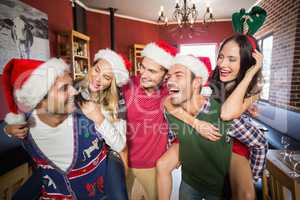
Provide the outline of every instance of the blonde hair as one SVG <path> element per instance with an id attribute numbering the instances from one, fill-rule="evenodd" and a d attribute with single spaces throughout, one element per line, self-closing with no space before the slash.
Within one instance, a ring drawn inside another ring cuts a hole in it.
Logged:
<path id="1" fill-rule="evenodd" d="M 103 107 L 109 114 L 110 115 L 109 120 L 112 122 L 114 122 L 118 120 L 118 102 L 119 100 L 117 86 L 116 82 L 115 77 L 114 77 L 111 82 L 111 85 L 103 91 L 98 92 L 99 98 L 99 102 Z"/>
<path id="2" fill-rule="evenodd" d="M 109 113 L 109 118 L 108 120 L 112 122 L 116 122 L 118 119 L 118 109 L 119 111 L 118 103 L 119 99 L 117 85 L 116 81 L 115 76 L 113 76 L 110 86 L 103 91 L 100 91 L 96 93 L 93 93 L 93 98 L 95 102 L 100 104 L 101 107 L 105 109 L 105 111 Z M 93 65 L 89 70 L 88 75 L 84 78 L 80 84 L 81 87 L 88 88 L 89 86 L 89 74 L 95 65 Z M 93 63 L 96 63 L 100 60 L 98 60 Z"/>

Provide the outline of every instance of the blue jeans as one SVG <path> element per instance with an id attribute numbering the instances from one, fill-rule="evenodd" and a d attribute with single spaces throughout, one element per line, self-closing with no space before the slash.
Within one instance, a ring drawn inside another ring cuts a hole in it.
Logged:
<path id="1" fill-rule="evenodd" d="M 125 177 L 125 171 L 123 162 L 119 156 L 116 152 L 110 151 L 107 156 L 107 172 L 106 177 L 107 175 L 106 181 L 106 185 L 104 185 L 104 189 L 106 194 L 107 194 L 107 200 L 128 200 L 128 196 L 127 191 Z"/>
<path id="2" fill-rule="evenodd" d="M 38 200 L 40 195 L 42 185 L 41 180 L 41 178 L 40 169 L 34 169 L 32 176 L 30 176 L 24 184 L 14 195 L 12 199 L 15 200 L 20 200 L 27 199 L 34 200 Z"/>
<path id="3" fill-rule="evenodd" d="M 219 196 L 207 195 L 203 194 L 200 192 L 196 190 L 182 180 L 180 185 L 179 194 L 179 200 L 223 200 L 223 198 L 217 197 Z"/>

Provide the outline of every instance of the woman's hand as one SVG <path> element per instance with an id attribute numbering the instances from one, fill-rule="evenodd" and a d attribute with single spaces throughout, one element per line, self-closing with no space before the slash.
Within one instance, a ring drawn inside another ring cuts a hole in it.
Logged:
<path id="1" fill-rule="evenodd" d="M 28 129 L 28 124 L 26 123 L 24 124 L 9 124 L 4 127 L 4 132 L 9 135 L 12 136 L 13 136 L 19 139 L 23 139 L 27 136 L 29 128 Z"/>
<path id="2" fill-rule="evenodd" d="M 207 139 L 212 141 L 216 141 L 220 139 L 222 136 L 219 132 L 218 133 L 219 129 L 210 123 L 206 122 L 201 120 L 195 119 L 193 124 L 193 128 L 203 137 Z"/>
<path id="3" fill-rule="evenodd" d="M 181 107 L 175 107 L 171 104 L 170 100 L 171 99 L 167 97 L 164 103 L 165 109 L 171 114 L 177 118 L 190 125 L 203 137 L 207 139 L 212 141 L 216 141 L 220 139 L 222 135 L 218 132 L 218 128 L 217 128 L 210 123 L 200 120 L 196 119 L 189 114 Z"/>
<path id="4" fill-rule="evenodd" d="M 262 68 L 263 58 L 263 54 L 259 52 L 259 51 L 255 49 L 256 50 L 252 53 L 252 57 L 256 60 L 256 64 L 251 67 L 247 70 L 246 75 L 250 77 L 252 79 L 255 74 Z"/>
<path id="5" fill-rule="evenodd" d="M 104 117 L 102 113 L 100 104 L 94 103 L 96 102 L 89 101 L 87 102 L 83 102 L 80 106 L 80 107 L 82 111 L 85 115 L 88 118 L 96 123 L 96 124 L 101 125 L 104 119 Z"/>
<path id="6" fill-rule="evenodd" d="M 257 106 L 258 105 L 252 104 L 248 109 L 249 114 L 250 112 L 251 117 L 252 117 L 256 118 L 259 114 L 259 110 Z"/>

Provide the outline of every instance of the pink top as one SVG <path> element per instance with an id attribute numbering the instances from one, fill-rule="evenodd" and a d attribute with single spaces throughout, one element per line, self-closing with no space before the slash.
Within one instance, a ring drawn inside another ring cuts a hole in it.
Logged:
<path id="1" fill-rule="evenodd" d="M 163 105 L 164 99 L 167 95 L 167 89 L 163 85 L 160 90 L 155 91 L 151 96 L 147 96 L 144 90 L 140 86 L 140 76 L 132 77 L 130 84 L 123 88 L 123 92 L 126 103 L 127 113 L 127 142 L 129 154 L 128 155 L 128 159 L 129 167 L 134 168 L 150 168 L 155 167 L 156 162 L 166 150 L 168 138 L 168 125 L 163 114 Z"/>

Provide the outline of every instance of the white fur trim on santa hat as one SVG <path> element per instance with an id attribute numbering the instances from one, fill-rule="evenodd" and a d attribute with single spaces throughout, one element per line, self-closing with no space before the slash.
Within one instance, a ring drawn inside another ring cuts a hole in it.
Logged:
<path id="1" fill-rule="evenodd" d="M 153 61 L 167 69 L 169 69 L 172 63 L 173 56 L 160 47 L 155 43 L 150 43 L 146 45 L 141 53 L 142 56 L 145 57 L 152 59 Z"/>
<path id="2" fill-rule="evenodd" d="M 69 66 L 61 59 L 53 58 L 39 66 L 31 73 L 29 78 L 25 82 L 21 88 L 15 91 L 15 96 L 18 106 L 22 111 L 27 112 L 33 110 L 37 105 L 46 95 L 58 77 L 63 75 L 66 71 L 70 71 Z"/>
<path id="3" fill-rule="evenodd" d="M 173 60 L 173 65 L 176 64 L 180 64 L 186 67 L 196 75 L 194 76 L 200 76 L 202 79 L 202 84 L 204 85 L 207 81 L 209 76 L 208 71 L 204 63 L 197 58 L 193 56 L 185 55 L 177 55 Z"/>
<path id="4" fill-rule="evenodd" d="M 109 49 L 100 49 L 96 54 L 94 58 L 94 62 L 100 60 L 98 59 L 103 59 L 110 63 L 112 67 L 112 70 L 114 74 L 116 81 L 117 85 L 120 87 L 126 84 L 129 80 L 129 74 L 127 69 L 126 68 L 123 58 L 119 55 L 113 51 Z"/>
<path id="5" fill-rule="evenodd" d="M 207 97 L 210 97 L 212 93 L 212 89 L 208 86 L 205 86 L 201 88 L 201 90 L 200 94 Z"/>
<path id="6" fill-rule="evenodd" d="M 7 114 L 6 115 L 5 119 L 4 119 L 7 124 L 22 124 L 26 123 L 25 115 L 21 113 L 22 114 L 16 114 L 11 112 Z"/>

